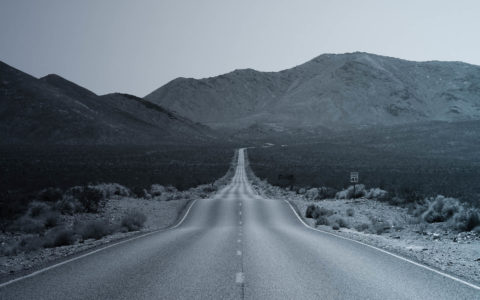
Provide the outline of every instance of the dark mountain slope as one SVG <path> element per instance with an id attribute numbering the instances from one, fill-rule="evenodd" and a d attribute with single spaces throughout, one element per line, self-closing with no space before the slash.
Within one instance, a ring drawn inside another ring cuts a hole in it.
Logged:
<path id="1" fill-rule="evenodd" d="M 0 62 L 0 124 L 2 144 L 31 144 L 147 144 L 184 143 L 207 141 L 214 137 L 210 129 L 182 117 L 178 116 L 159 106 L 130 95 L 118 94 L 99 96 L 75 84 L 56 75 L 49 75 L 40 79 L 35 78 Z"/>

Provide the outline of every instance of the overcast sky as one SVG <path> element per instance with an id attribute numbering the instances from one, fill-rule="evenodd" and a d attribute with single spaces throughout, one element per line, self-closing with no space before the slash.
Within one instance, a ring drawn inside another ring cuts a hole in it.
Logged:
<path id="1" fill-rule="evenodd" d="M 99 94 L 117 91 L 143 96 L 178 76 L 200 78 L 213 76 L 242 68 L 252 68 L 263 71 L 277 71 L 303 63 L 323 53 L 338 53 L 362 51 L 413 60 L 458 60 L 480 65 L 480 1 L 406 0 L 370 0 L 313 0 L 309 1 L 253 0 L 150 0 L 141 1 L 105 0 L 0 0 L 0 60 L 37 77 L 54 72 Z"/>

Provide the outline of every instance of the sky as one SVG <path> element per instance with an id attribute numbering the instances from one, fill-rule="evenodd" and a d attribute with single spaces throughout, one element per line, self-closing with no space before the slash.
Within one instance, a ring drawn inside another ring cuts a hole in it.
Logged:
<path id="1" fill-rule="evenodd" d="M 458 0 L 454 1 L 434 0 L 291 0 L 111 0 L 0 0 L 0 60 L 29 74 L 39 77 L 54 73 L 66 78 L 99 94 L 114 92 L 128 93 L 143 97 L 157 88 L 178 77 L 204 78 L 226 73 L 236 69 L 251 68 L 262 71 L 277 71 L 298 65 L 324 53 L 340 53 L 360 51 L 419 61 L 432 60 L 461 61 L 480 65 L 480 1 Z"/>

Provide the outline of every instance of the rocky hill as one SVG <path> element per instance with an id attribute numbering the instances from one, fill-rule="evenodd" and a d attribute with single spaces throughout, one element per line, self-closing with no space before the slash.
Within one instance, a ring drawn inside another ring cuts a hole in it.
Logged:
<path id="1" fill-rule="evenodd" d="M 395 125 L 417 122 L 473 120 L 480 119 L 480 67 L 459 62 L 415 62 L 365 53 L 351 53 L 347 54 L 329 54 L 321 55 L 306 63 L 290 69 L 278 72 L 259 72 L 251 69 L 239 70 L 216 77 L 201 79 L 178 78 L 147 95 L 145 99 L 193 120 L 218 128 L 244 129 L 253 126 L 257 130 L 259 125 L 278 132 L 300 128 L 312 130 L 318 128 L 331 130 L 354 127 L 366 127 L 374 125 Z"/>

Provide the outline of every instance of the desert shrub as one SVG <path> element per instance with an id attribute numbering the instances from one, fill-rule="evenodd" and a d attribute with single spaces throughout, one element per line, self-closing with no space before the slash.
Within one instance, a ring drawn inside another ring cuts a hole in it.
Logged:
<path id="1" fill-rule="evenodd" d="M 43 246 L 46 248 L 50 248 L 62 246 L 69 245 L 73 244 L 75 241 L 75 235 L 74 231 L 67 229 L 63 228 L 58 230 L 54 230 L 45 236 L 46 241 L 45 242 Z"/>
<path id="2" fill-rule="evenodd" d="M 88 239 L 92 238 L 95 239 L 99 239 L 111 233 L 111 228 L 108 223 L 104 220 L 95 220 L 87 223 L 80 227 L 79 233 L 83 239 Z"/>
<path id="3" fill-rule="evenodd" d="M 354 198 L 354 186 L 349 186 L 347 189 L 340 191 L 336 193 L 335 198 L 340 199 L 349 199 Z M 359 184 L 355 185 L 355 198 L 359 198 L 365 196 L 366 192 L 365 187 L 363 184 Z"/>
<path id="4" fill-rule="evenodd" d="M 305 215 L 306 218 L 317 218 L 315 217 L 319 215 L 317 213 L 317 206 L 313 204 L 312 204 L 307 207 Z"/>
<path id="5" fill-rule="evenodd" d="M 312 201 L 317 200 L 321 200 L 329 198 L 334 198 L 336 193 L 336 190 L 332 188 L 326 187 L 320 187 L 318 188 L 312 188 L 307 190 L 303 189 L 305 196 L 307 199 Z"/>
<path id="6" fill-rule="evenodd" d="M 28 207 L 28 215 L 32 217 L 37 217 L 50 211 L 50 207 L 48 204 L 41 202 L 33 201 L 35 202 L 31 202 Z"/>
<path id="7" fill-rule="evenodd" d="M 423 201 L 425 197 L 425 195 L 421 192 L 419 188 L 413 188 L 409 186 L 404 185 L 394 191 L 396 195 L 393 199 L 396 199 L 395 203 L 391 204 L 398 205 L 404 205 L 410 203 L 415 203 Z"/>
<path id="8" fill-rule="evenodd" d="M 350 217 L 354 216 L 354 209 L 352 208 L 348 208 L 346 211 L 346 215 Z"/>
<path id="9" fill-rule="evenodd" d="M 452 217 L 458 212 L 461 205 L 457 199 L 451 198 L 446 198 L 440 195 L 433 199 L 433 198 L 428 201 L 428 208 L 422 215 L 423 220 L 429 223 L 439 222 L 443 222 L 448 220 Z"/>
<path id="10" fill-rule="evenodd" d="M 389 223 L 382 220 L 380 220 L 372 219 L 372 222 L 370 226 L 369 225 L 369 229 L 371 232 L 379 235 L 390 229 L 390 227 L 391 227 Z"/>
<path id="11" fill-rule="evenodd" d="M 44 189 L 42 190 L 38 193 L 36 198 L 40 201 L 47 202 L 55 202 L 61 199 L 63 195 L 62 189 L 49 187 L 49 188 Z"/>
<path id="12" fill-rule="evenodd" d="M 166 190 L 166 192 L 173 193 L 174 193 L 178 192 L 177 188 L 171 185 L 170 185 L 165 188 Z"/>
<path id="13" fill-rule="evenodd" d="M 17 254 L 19 250 L 18 247 L 17 243 L 6 243 L 1 245 L 3 246 L 1 247 L 0 248 L 0 256 L 8 256 Z"/>
<path id="14" fill-rule="evenodd" d="M 27 214 L 23 216 L 14 221 L 10 227 L 8 228 L 12 231 L 16 231 L 28 233 L 38 233 L 42 232 L 45 228 L 44 224 L 44 220 L 30 217 L 29 214 Z"/>
<path id="15" fill-rule="evenodd" d="M 136 186 L 132 188 L 131 191 L 132 196 L 136 197 L 137 198 L 145 198 L 149 199 L 154 195 L 152 195 L 144 188 L 140 186 Z"/>
<path id="16" fill-rule="evenodd" d="M 327 216 L 327 217 L 332 215 L 335 213 L 331 210 L 327 209 L 323 207 L 319 207 L 321 208 L 318 208 L 318 215 L 321 216 Z"/>
<path id="17" fill-rule="evenodd" d="M 127 197 L 131 194 L 129 189 L 117 183 L 103 183 L 101 184 L 91 185 L 87 187 L 96 190 L 101 193 L 102 193 L 103 198 L 109 198 L 113 196 L 122 196 Z"/>
<path id="18" fill-rule="evenodd" d="M 424 202 L 414 202 L 416 203 L 411 203 L 407 204 L 408 209 L 408 213 L 412 214 L 413 216 L 423 220 L 421 216 L 427 211 L 428 207 L 428 203 Z"/>
<path id="19" fill-rule="evenodd" d="M 57 226 L 59 222 L 59 213 L 57 212 L 50 212 L 46 214 L 44 220 L 44 226 L 47 228 L 51 228 Z"/>
<path id="20" fill-rule="evenodd" d="M 389 199 L 389 193 L 386 191 L 379 188 L 371 188 L 370 190 L 366 191 L 365 196 L 368 199 L 376 199 L 381 201 L 385 201 Z"/>
<path id="21" fill-rule="evenodd" d="M 213 185 L 205 185 L 203 186 L 202 187 L 202 191 L 205 193 L 212 193 L 216 191 L 217 190 L 215 186 Z"/>
<path id="22" fill-rule="evenodd" d="M 336 221 L 337 224 L 342 228 L 349 228 L 349 226 L 347 222 L 347 221 L 342 218 L 338 218 Z"/>
<path id="23" fill-rule="evenodd" d="M 464 208 L 466 209 L 462 209 L 459 213 L 457 213 L 453 219 L 454 223 L 454 228 L 460 231 L 470 231 L 477 227 L 478 226 L 480 226 L 480 214 L 478 210 L 473 208 Z"/>
<path id="24" fill-rule="evenodd" d="M 328 226 L 330 224 L 328 218 L 324 216 L 320 216 L 316 218 L 315 224 L 318 225 L 326 225 Z"/>
<path id="25" fill-rule="evenodd" d="M 80 212 L 84 210 L 83 205 L 75 198 L 71 195 L 64 195 L 64 197 L 60 200 L 55 203 L 55 209 L 59 211 L 60 213 L 64 214 L 68 214 L 72 215 L 73 213 Z"/>
<path id="26" fill-rule="evenodd" d="M 333 230 L 339 230 L 340 228 L 338 224 L 334 224 L 331 226 Z"/>
<path id="27" fill-rule="evenodd" d="M 362 232 L 368 229 L 369 227 L 370 226 L 366 223 L 362 223 L 357 225 L 356 224 L 355 229 L 358 231 Z"/>
<path id="28" fill-rule="evenodd" d="M 305 198 L 308 200 L 317 200 L 318 196 L 318 189 L 316 188 L 310 188 L 312 189 L 308 189 L 305 193 Z"/>
<path id="29" fill-rule="evenodd" d="M 142 213 L 136 210 L 132 210 L 128 212 L 127 212 L 121 221 L 121 226 L 125 227 L 128 231 L 135 231 L 141 229 L 146 221 L 147 217 Z"/>
<path id="30" fill-rule="evenodd" d="M 79 201 L 83 207 L 84 211 L 93 213 L 97 212 L 100 207 L 104 205 L 104 201 L 105 199 L 104 194 L 101 190 L 88 186 L 81 187 L 77 186 L 72 188 L 68 190 L 68 194 L 70 195 Z"/>
<path id="31" fill-rule="evenodd" d="M 37 250 L 43 247 L 44 242 L 43 239 L 38 236 L 29 236 L 31 237 L 26 237 L 21 240 L 17 245 L 15 250 L 13 250 L 17 253 L 22 252 L 29 252 Z"/>

